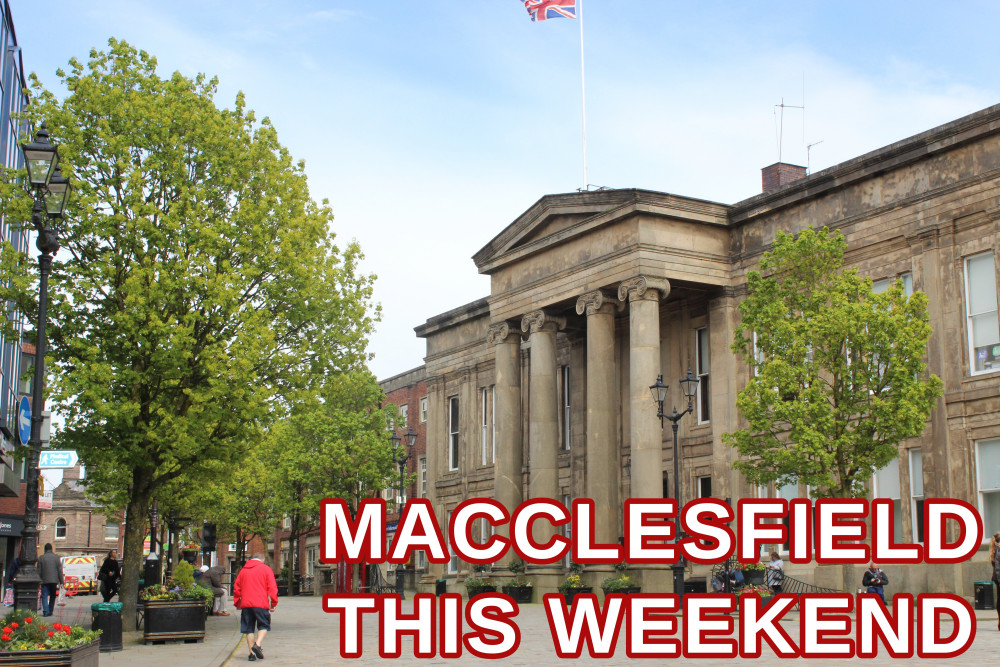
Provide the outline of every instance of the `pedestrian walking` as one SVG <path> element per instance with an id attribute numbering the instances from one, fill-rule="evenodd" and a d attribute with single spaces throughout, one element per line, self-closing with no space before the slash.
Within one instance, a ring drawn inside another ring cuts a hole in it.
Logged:
<path id="1" fill-rule="evenodd" d="M 861 586 L 866 587 L 868 593 L 876 593 L 885 604 L 884 588 L 889 582 L 888 578 L 882 570 L 878 568 L 873 561 L 867 571 L 866 569 Z"/>
<path id="2" fill-rule="evenodd" d="M 241 610 L 241 633 L 245 634 L 249 652 L 248 661 L 264 659 L 261 645 L 267 633 L 271 628 L 271 614 L 278 602 L 276 580 L 273 572 L 264 562 L 265 556 L 261 553 L 254 553 L 238 575 L 233 586 L 233 595 L 234 605 Z"/>
<path id="3" fill-rule="evenodd" d="M 990 546 L 990 561 L 992 568 L 992 581 L 994 582 L 996 594 L 995 601 L 995 606 L 998 612 L 998 630 L 1000 630 L 1000 553 L 997 552 L 1000 547 L 1000 530 L 993 535 Z"/>
<path id="4" fill-rule="evenodd" d="M 783 566 L 783 562 L 779 555 L 775 550 L 770 553 L 770 562 L 767 566 L 766 576 L 766 580 L 773 593 L 777 594 L 781 593 L 784 579 Z"/>
<path id="5" fill-rule="evenodd" d="M 41 593 L 43 616 L 52 616 L 58 591 L 64 580 L 61 558 L 53 552 L 52 543 L 45 543 L 43 556 L 38 558 L 38 564 L 42 588 Z"/>
<path id="6" fill-rule="evenodd" d="M 105 603 L 109 602 L 118 593 L 119 589 L 121 573 L 120 565 L 116 558 L 116 550 L 112 549 L 103 562 L 98 575 L 98 579 L 100 582 L 100 591 Z"/>

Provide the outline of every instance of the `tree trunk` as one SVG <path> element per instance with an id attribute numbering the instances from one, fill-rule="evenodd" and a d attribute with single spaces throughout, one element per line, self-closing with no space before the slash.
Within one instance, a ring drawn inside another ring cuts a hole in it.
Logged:
<path id="1" fill-rule="evenodd" d="M 119 598 L 123 605 L 122 616 L 124 631 L 134 631 L 136 624 L 136 606 L 138 594 L 138 582 L 143 568 L 143 541 L 147 524 L 146 517 L 150 504 L 151 494 L 148 490 L 138 491 L 134 490 L 126 507 L 126 527 L 124 539 L 122 567 L 122 577 Z"/>

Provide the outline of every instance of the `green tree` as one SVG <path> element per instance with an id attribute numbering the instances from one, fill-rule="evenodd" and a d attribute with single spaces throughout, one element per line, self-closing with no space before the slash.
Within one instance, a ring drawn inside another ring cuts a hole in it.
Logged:
<path id="1" fill-rule="evenodd" d="M 378 311 L 371 303 L 372 277 L 358 274 L 359 248 L 353 243 L 338 248 L 329 229 L 333 215 L 325 201 L 318 204 L 309 196 L 303 162 L 295 163 L 266 118 L 258 122 L 239 94 L 232 109 L 219 109 L 214 102 L 216 79 L 157 76 L 155 58 L 113 39 L 107 51 L 92 51 L 87 65 L 72 59 L 68 72 L 57 72 L 68 94 L 61 101 L 32 77 L 33 101 L 28 113 L 31 122 L 46 121 L 77 193 L 62 234 L 64 249 L 54 264 L 52 288 L 52 361 L 54 408 L 67 420 L 60 444 L 76 449 L 87 466 L 91 493 L 126 511 L 122 596 L 125 626 L 132 628 L 145 520 L 152 499 L 174 479 L 196 480 L 243 457 L 254 433 L 288 411 L 283 396 L 321 384 L 326 376 L 365 368 L 365 346 Z M 35 312 L 22 277 L 30 269 L 25 258 L 0 262 L 13 273 L 3 295 L 17 300 L 27 312 Z"/>
<path id="2" fill-rule="evenodd" d="M 779 231 L 759 270 L 747 273 L 748 298 L 739 305 L 742 321 L 731 348 L 754 369 L 750 380 L 738 396 L 737 405 L 748 426 L 723 437 L 746 458 L 735 465 L 752 484 L 803 482 L 813 487 L 815 496 L 854 497 L 863 495 L 866 481 L 898 455 L 899 442 L 922 433 L 942 383 L 935 375 L 925 376 L 924 354 L 931 331 L 926 313 L 927 297 L 919 291 L 907 298 L 900 280 L 884 293 L 873 293 L 871 279 L 859 276 L 855 269 L 842 269 L 846 239 L 826 229 L 806 229 L 796 237 Z"/>
<path id="3" fill-rule="evenodd" d="M 293 410 L 289 420 L 275 425 L 267 437 L 268 464 L 281 514 L 290 520 L 288 571 L 296 572 L 298 568 L 297 540 L 319 526 L 321 500 L 328 498 L 344 498 L 352 511 L 366 498 L 383 489 L 393 487 L 396 474 L 389 438 L 388 424 L 397 414 L 394 406 L 381 407 L 385 397 L 373 375 L 364 371 L 340 374 L 329 378 L 320 397 L 303 395 Z M 295 593 L 295 579 L 289 579 L 290 593 Z"/>

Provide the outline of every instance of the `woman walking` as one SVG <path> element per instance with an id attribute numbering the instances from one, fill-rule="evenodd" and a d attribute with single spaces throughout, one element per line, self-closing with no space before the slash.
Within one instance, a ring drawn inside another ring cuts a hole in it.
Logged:
<path id="1" fill-rule="evenodd" d="M 98 578 L 101 583 L 100 587 L 104 602 L 110 602 L 111 598 L 118 593 L 118 589 L 120 577 L 120 566 L 116 558 L 116 550 L 111 550 L 105 559 L 99 572 Z"/>

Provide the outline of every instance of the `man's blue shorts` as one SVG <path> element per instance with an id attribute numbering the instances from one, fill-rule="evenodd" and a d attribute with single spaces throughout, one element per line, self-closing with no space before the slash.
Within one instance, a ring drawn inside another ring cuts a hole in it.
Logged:
<path id="1" fill-rule="evenodd" d="M 270 611 L 264 608 L 252 608 L 242 608 L 241 613 L 240 626 L 242 634 L 253 634 L 259 630 L 265 630 L 269 631 L 271 628 L 270 622 L 271 618 Z"/>

